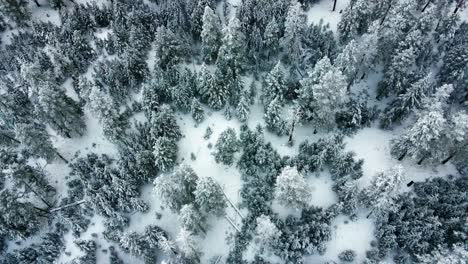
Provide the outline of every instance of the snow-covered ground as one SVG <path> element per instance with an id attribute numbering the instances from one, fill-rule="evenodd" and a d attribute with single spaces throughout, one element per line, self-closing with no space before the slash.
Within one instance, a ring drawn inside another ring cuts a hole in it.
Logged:
<path id="1" fill-rule="evenodd" d="M 322 19 L 325 24 L 329 23 L 332 31 L 336 32 L 337 26 L 340 19 L 342 11 L 348 6 L 349 0 L 337 0 L 336 7 L 335 11 L 333 11 L 333 6 L 334 0 L 322 0 L 317 3 L 312 5 L 310 9 L 307 12 L 307 20 L 309 24 L 311 23 L 318 24 Z"/>

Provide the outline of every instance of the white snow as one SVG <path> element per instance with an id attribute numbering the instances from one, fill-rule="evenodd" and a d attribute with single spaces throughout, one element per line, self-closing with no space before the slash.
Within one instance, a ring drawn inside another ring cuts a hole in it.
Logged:
<path id="1" fill-rule="evenodd" d="M 332 239 L 326 243 L 326 251 L 324 255 L 320 256 L 318 254 L 306 257 L 305 263 L 322 263 L 331 260 L 335 261 L 339 263 L 338 257 L 337 257 L 340 252 L 350 249 L 355 251 L 357 255 L 354 263 L 358 263 L 365 259 L 365 252 L 371 248 L 370 243 L 373 239 L 374 226 L 371 220 L 366 218 L 365 214 L 363 211 L 356 221 L 350 221 L 346 216 L 340 215 L 333 220 L 331 226 L 333 227 L 332 234 Z"/>
<path id="2" fill-rule="evenodd" d="M 317 175 L 315 174 L 311 174 L 306 177 L 307 183 L 311 186 L 312 192 L 312 198 L 310 202 L 311 205 L 321 207 L 325 209 L 338 202 L 338 198 L 335 193 L 332 189 L 333 181 L 329 172 L 327 171 L 323 171 Z"/>
<path id="3" fill-rule="evenodd" d="M 354 151 L 359 159 L 364 159 L 363 170 L 363 177 L 359 181 L 361 187 L 364 187 L 368 185 L 373 177 L 379 172 L 384 171 L 398 164 L 403 165 L 406 176 L 406 182 L 413 181 L 417 182 L 420 181 L 438 176 L 444 177 L 450 174 L 455 175 L 459 175 L 456 169 L 452 164 L 448 163 L 444 165 L 440 165 L 436 167 L 420 165 L 416 165 L 414 161 L 407 160 L 399 161 L 390 156 L 390 140 L 396 136 L 394 133 L 376 128 L 372 127 L 362 129 L 354 136 L 345 139 L 347 150 Z M 401 188 L 402 192 L 410 190 L 405 184 Z"/>
<path id="4" fill-rule="evenodd" d="M 322 0 L 317 3 L 312 5 L 310 9 L 307 12 L 307 20 L 308 24 L 315 23 L 313 24 L 318 24 L 321 18 L 325 24 L 330 23 L 330 29 L 334 32 L 336 32 L 338 23 L 341 17 L 341 13 L 347 6 L 350 0 L 337 0 L 336 10 L 334 12 L 332 11 L 333 5 L 333 0 L 330 1 Z"/>

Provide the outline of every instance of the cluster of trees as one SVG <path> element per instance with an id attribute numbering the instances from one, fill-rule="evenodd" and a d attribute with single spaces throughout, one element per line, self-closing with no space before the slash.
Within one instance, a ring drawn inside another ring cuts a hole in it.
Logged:
<path id="1" fill-rule="evenodd" d="M 233 240 L 233 248 L 226 260 L 230 263 L 243 263 L 242 254 L 251 241 L 259 246 L 254 263 L 264 263 L 265 253 L 271 252 L 288 262 L 300 263 L 304 255 L 325 252 L 324 242 L 330 239 L 330 222 L 339 212 L 355 218 L 358 206 L 366 207 L 377 223 L 378 245 L 367 254 L 366 262 L 375 264 L 391 252 L 397 252 L 396 262 L 405 263 L 409 261 L 434 262 L 444 258 L 462 259 L 465 255 L 463 231 L 465 179 L 439 179 L 414 185 L 416 195 L 400 194 L 398 189 L 404 178 L 401 166 L 376 174 L 368 188 L 360 190 L 356 180 L 362 176 L 362 160 L 357 160 L 352 152 L 344 151 L 343 134 L 352 133 L 378 119 L 382 128 L 391 129 L 401 124 L 411 124 L 391 143 L 391 153 L 397 160 L 412 159 L 418 164 L 454 163 L 462 174 L 468 173 L 467 59 L 468 25 L 458 17 L 464 1 L 354 0 L 343 11 L 336 38 L 326 23 L 307 23 L 306 10 L 317 1 L 243 0 L 237 8 L 218 11 L 220 6 L 229 6 L 226 1 L 204 0 L 117 0 L 104 4 L 91 3 L 81 4 L 71 0 L 28 1 L 24 0 L 2 0 L 0 4 L 0 34 L 3 40 L 0 51 L 0 243 L 1 252 L 6 241 L 34 237 L 43 227 L 48 229 L 36 243 L 2 255 L 0 261 L 7 263 L 53 263 L 63 249 L 62 235 L 69 230 L 77 238 L 86 230 L 93 215 L 103 216 L 106 224 L 105 238 L 115 242 L 127 253 L 143 257 L 148 264 L 154 262 L 162 251 L 172 263 L 200 263 L 201 253 L 197 243 L 207 233 L 207 218 L 224 216 L 228 203 L 240 212 L 225 196 L 221 186 L 212 178 L 198 176 L 189 166 L 178 163 L 178 141 L 184 136 L 177 122 L 177 113 L 189 114 L 197 125 L 205 120 L 205 112 L 222 110 L 227 120 L 234 117 L 243 123 L 239 135 L 231 127 L 221 133 L 214 147 L 213 155 L 216 162 L 239 168 L 242 178 L 241 205 L 248 212 Z M 131 215 L 136 211 L 145 212 L 149 207 L 140 197 L 140 187 L 151 182 L 166 207 L 179 216 L 182 227 L 178 235 L 172 238 L 158 226 L 150 225 L 141 233 L 125 232 Z M 73 158 L 61 154 L 54 146 L 54 138 L 79 138 L 87 133 L 85 111 L 100 122 L 105 137 L 117 146 L 117 157 L 91 153 Z M 298 156 L 282 157 L 264 137 L 265 130 L 288 138 L 292 144 L 296 125 L 311 125 L 312 133 L 334 131 L 337 135 L 299 144 Z M 326 169 L 330 171 L 339 202 L 327 209 L 310 207 L 311 191 L 304 177 Z M 58 196 L 46 171 L 38 164 L 64 161 L 70 169 L 66 195 Z M 98 246 L 94 240 L 77 240 L 76 245 L 86 254 L 72 261 L 76 263 L 95 263 Z M 246 124 L 257 97 L 263 108 L 264 127 L 248 128 Z M 281 219 L 270 208 L 274 200 L 301 211 L 300 216 Z M 34 8 L 54 8 L 60 20 L 44 22 L 33 18 Z M 348 250 L 338 256 L 342 262 L 351 262 L 357 254 Z M 367 75 L 378 81 L 376 92 L 364 86 Z M 132 123 L 133 114 L 142 111 L 146 120 Z M 111 250 L 111 262 L 121 263 L 115 250 Z M 382 79 L 375 78 L 374 69 L 382 69 Z M 246 86 L 246 76 L 252 76 L 254 80 Z M 381 102 L 377 108 L 371 95 Z M 433 195 L 442 197 L 440 201 L 432 200 Z"/>

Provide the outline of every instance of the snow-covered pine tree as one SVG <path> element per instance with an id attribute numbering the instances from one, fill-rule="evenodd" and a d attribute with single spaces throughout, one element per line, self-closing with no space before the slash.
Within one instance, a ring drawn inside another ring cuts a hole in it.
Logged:
<path id="1" fill-rule="evenodd" d="M 300 3 L 296 0 L 292 0 L 289 7 L 286 18 L 284 26 L 284 35 L 281 39 L 281 45 L 285 52 L 287 61 L 293 65 L 301 65 L 302 49 L 302 40 L 306 26 L 306 17 L 303 11 Z"/>
<path id="2" fill-rule="evenodd" d="M 265 123 L 268 130 L 275 133 L 279 135 L 284 135 L 286 131 L 286 122 L 283 120 L 282 115 L 282 107 L 278 97 L 276 97 L 269 103 L 266 109 L 264 116 Z"/>
<path id="3" fill-rule="evenodd" d="M 193 98 L 192 101 L 190 111 L 192 117 L 197 124 L 201 123 L 205 118 L 205 113 L 203 108 L 201 104 L 197 98 Z"/>
<path id="4" fill-rule="evenodd" d="M 155 161 L 155 165 L 162 171 L 169 171 L 175 165 L 177 157 L 177 153 L 178 149 L 175 139 L 163 136 L 157 138 L 154 145 L 153 152 L 154 157 Z"/>
<path id="5" fill-rule="evenodd" d="M 229 128 L 222 132 L 219 137 L 215 145 L 215 150 L 214 155 L 216 162 L 220 162 L 226 165 L 232 165 L 234 157 L 235 152 L 238 152 L 239 144 L 235 130 L 231 128 Z"/>
<path id="6" fill-rule="evenodd" d="M 255 235 L 253 240 L 259 247 L 260 253 L 262 253 L 266 250 L 271 250 L 276 244 L 281 236 L 282 232 L 278 228 L 271 220 L 269 216 L 262 215 L 256 218 L 256 222 Z"/>
<path id="7" fill-rule="evenodd" d="M 300 109 L 303 114 L 303 119 L 307 121 L 312 120 L 314 115 L 314 111 L 313 107 L 314 103 L 313 89 L 314 85 L 318 84 L 323 75 L 329 71 L 333 68 L 329 59 L 326 55 L 325 57 L 318 61 L 314 67 L 302 81 L 301 79 L 301 85 L 298 91 L 298 97 L 297 101 Z"/>
<path id="8" fill-rule="evenodd" d="M 287 88 L 285 84 L 284 76 L 280 62 L 278 62 L 274 68 L 268 73 L 263 82 L 262 89 L 262 101 L 265 108 L 269 105 L 272 100 L 276 98 L 279 104 L 284 104 L 284 96 L 286 92 Z"/>
<path id="9" fill-rule="evenodd" d="M 202 52 L 203 60 L 207 63 L 212 63 L 216 61 L 217 57 L 218 51 L 221 45 L 221 27 L 220 20 L 216 13 L 207 5 L 204 10 L 203 19 L 203 25 L 201 33 L 202 43 Z"/>
<path id="10" fill-rule="evenodd" d="M 347 101 L 346 90 L 346 79 L 339 69 L 333 66 L 329 71 L 324 74 L 318 79 L 318 83 L 311 87 L 313 98 L 313 122 L 317 128 L 328 129 L 335 127 L 335 115 L 342 105 Z"/>
<path id="11" fill-rule="evenodd" d="M 66 162 L 68 161 L 62 157 L 53 146 L 50 138 L 48 133 L 47 133 L 45 125 L 35 122 L 30 123 L 22 123 L 15 125 L 15 132 L 17 140 L 20 141 L 25 150 L 37 157 L 44 158 L 48 162 L 52 161 L 55 157 L 59 157 Z"/>
<path id="12" fill-rule="evenodd" d="M 181 165 L 174 169 L 174 171 L 170 174 L 163 174 L 155 179 L 154 184 L 155 185 L 154 189 L 157 194 L 161 197 L 165 205 L 172 210 L 177 212 L 181 209 L 184 204 L 188 204 L 192 203 L 195 199 L 194 192 L 196 188 L 198 177 L 191 167 L 187 165 Z"/>
<path id="13" fill-rule="evenodd" d="M 362 195 L 363 199 L 363 203 L 371 209 L 371 213 L 377 218 L 383 217 L 387 212 L 395 209 L 396 204 L 396 199 L 399 192 L 399 188 L 405 177 L 403 166 L 398 165 L 384 172 L 380 172 L 374 177 L 372 179 L 370 186 L 364 189 Z"/>
<path id="14" fill-rule="evenodd" d="M 38 99 L 37 110 L 39 113 L 41 118 L 53 128 L 58 134 L 69 138 L 82 135 L 86 129 L 86 126 L 83 119 L 83 112 L 79 104 L 65 94 L 65 93 L 60 86 L 53 82 L 46 82 L 38 88 Z"/>
<path id="15" fill-rule="evenodd" d="M 207 79 L 202 81 L 208 86 L 205 86 L 202 95 L 204 99 L 210 107 L 214 109 L 214 110 L 218 110 L 222 109 L 230 97 L 230 93 L 224 81 L 224 76 L 221 70 L 217 68 L 214 74 L 214 78 L 210 79 L 212 74 L 206 75 Z"/>
<path id="16" fill-rule="evenodd" d="M 199 212 L 195 207 L 193 204 L 184 204 L 180 210 L 179 215 L 179 220 L 182 224 L 183 228 L 194 233 L 195 234 L 201 233 L 205 234 L 206 232 L 206 217 Z"/>
<path id="17" fill-rule="evenodd" d="M 117 141 L 121 139 L 125 132 L 126 125 L 128 125 L 126 121 L 121 119 L 121 117 L 115 102 L 108 94 L 103 91 L 97 86 L 93 86 L 88 96 L 88 102 L 87 106 L 89 107 L 92 113 L 94 113 L 102 126 L 104 135 L 112 141 Z"/>
<path id="18" fill-rule="evenodd" d="M 426 159 L 433 161 L 438 161 L 442 158 L 444 146 L 443 145 L 447 130 L 447 121 L 444 114 L 444 108 L 446 108 L 446 103 L 453 89 L 451 85 L 443 85 L 437 89 L 435 94 L 431 97 L 426 99 L 423 105 L 423 109 L 418 114 L 417 120 L 407 129 L 405 133 L 398 138 L 393 140 L 391 151 L 392 155 L 400 160 L 408 155 L 414 159 L 420 164 Z"/>
<path id="19" fill-rule="evenodd" d="M 180 36 L 176 34 L 172 31 L 164 26 L 160 26 L 157 30 L 155 37 L 155 48 L 157 56 L 156 61 L 156 65 L 162 69 L 165 70 L 178 63 L 188 54 L 188 48 Z"/>
<path id="20" fill-rule="evenodd" d="M 459 157 L 463 161 L 463 155 L 464 151 L 468 146 L 468 115 L 465 110 L 460 110 L 451 116 L 448 123 L 447 142 L 445 142 L 445 146 L 444 150 L 445 154 L 445 158 L 440 163 L 444 164 L 451 160 L 455 157 Z"/>
<path id="21" fill-rule="evenodd" d="M 344 11 L 341 19 L 338 24 L 339 39 L 341 43 L 346 43 L 351 40 L 356 39 L 356 37 L 366 32 L 371 23 L 373 19 L 373 11 L 374 7 L 377 3 L 372 2 L 364 0 L 355 0 L 348 5 Z"/>
<path id="22" fill-rule="evenodd" d="M 184 228 L 181 228 L 176 238 L 176 243 L 179 250 L 183 255 L 185 258 L 189 259 L 193 259 L 199 262 L 201 252 L 200 251 L 198 247 L 198 243 L 192 232 Z"/>
<path id="23" fill-rule="evenodd" d="M 39 217 L 40 211 L 36 209 L 32 203 L 28 202 L 21 202 L 17 193 L 14 193 L 7 189 L 5 189 L 0 194 L 0 233 L 5 235 L 12 239 L 25 239 L 39 230 L 40 225 L 40 221 Z"/>
<path id="24" fill-rule="evenodd" d="M 263 49 L 262 51 L 268 61 L 272 56 L 273 56 L 277 54 L 279 50 L 280 42 L 280 27 L 276 19 L 272 18 L 268 23 L 263 34 Z"/>
<path id="25" fill-rule="evenodd" d="M 250 99 L 248 93 L 244 90 L 241 94 L 239 101 L 235 110 L 235 116 L 242 122 L 246 122 L 249 117 L 250 111 L 250 103 L 251 97 Z"/>
<path id="26" fill-rule="evenodd" d="M 149 123 L 150 123 L 151 129 L 150 131 L 153 142 L 154 141 L 161 137 L 165 137 L 174 141 L 179 140 L 182 136 L 181 131 L 176 119 L 174 112 L 170 106 L 166 104 L 164 104 L 159 107 L 158 112 L 153 112 L 151 115 Z"/>
<path id="27" fill-rule="evenodd" d="M 398 53 L 392 58 L 391 63 L 387 69 L 385 70 L 383 80 L 379 82 L 378 87 L 378 91 L 377 98 L 380 99 L 389 95 L 398 95 L 405 92 L 408 88 L 411 82 L 414 81 L 415 70 L 416 56 L 415 52 L 413 48 L 408 48 Z"/>
<path id="28" fill-rule="evenodd" d="M 402 120 L 407 116 L 416 108 L 416 109 L 420 107 L 424 99 L 429 93 L 431 89 L 431 76 L 429 73 L 428 75 L 420 79 L 414 83 L 408 88 L 406 92 L 397 96 L 389 105 L 384 111 L 382 118 L 380 123 L 383 128 L 389 128 L 393 124 L 398 122 Z"/>
<path id="29" fill-rule="evenodd" d="M 302 174 L 298 171 L 296 167 L 286 166 L 278 176 L 276 180 L 275 187 L 275 197 L 279 202 L 281 204 L 285 206 L 290 206 L 298 210 L 308 207 L 311 197 L 311 191 L 309 186 L 306 182 Z"/>
<path id="30" fill-rule="evenodd" d="M 216 216 L 221 216 L 225 214 L 224 211 L 227 205 L 221 186 L 213 179 L 210 177 L 203 177 L 198 179 L 196 188 L 193 193 L 195 196 L 195 204 L 203 214 L 212 214 Z"/>

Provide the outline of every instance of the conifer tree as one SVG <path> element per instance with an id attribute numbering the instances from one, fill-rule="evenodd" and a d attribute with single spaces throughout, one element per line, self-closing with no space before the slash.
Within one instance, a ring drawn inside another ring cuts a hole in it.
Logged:
<path id="1" fill-rule="evenodd" d="M 302 209 L 307 207 L 310 201 L 311 195 L 311 191 L 302 174 L 298 172 L 296 167 L 286 166 L 278 176 L 276 180 L 275 187 L 275 197 L 279 202 L 281 204 L 285 206 L 290 206 L 296 209 Z"/>
<path id="2" fill-rule="evenodd" d="M 201 212 L 205 214 L 212 214 L 216 216 L 221 216 L 225 214 L 224 211 L 227 205 L 224 196 L 223 191 L 218 183 L 210 177 L 203 177 L 198 180 L 196 188 L 193 193 L 195 196 L 195 203 Z"/>
<path id="3" fill-rule="evenodd" d="M 285 132 L 285 121 L 282 119 L 281 114 L 282 108 L 280 103 L 277 97 L 271 101 L 268 106 L 265 112 L 264 117 L 265 122 L 268 130 L 275 133 L 279 135 L 283 135 Z"/>
<path id="4" fill-rule="evenodd" d="M 418 164 L 422 163 L 425 159 L 429 159 L 438 161 L 443 149 L 443 143 L 447 127 L 447 122 L 444 113 L 445 104 L 453 89 L 451 85 L 443 85 L 437 89 L 436 93 L 432 97 L 425 100 L 423 108 L 418 114 L 417 120 L 412 124 L 402 136 L 392 141 L 392 154 L 401 161 L 407 154 L 418 162 Z"/>
<path id="5" fill-rule="evenodd" d="M 67 96 L 63 90 L 56 84 L 51 82 L 42 84 L 38 91 L 38 108 L 40 115 L 58 134 L 70 138 L 74 136 L 79 136 L 83 134 L 86 128 L 83 118 L 83 112 L 80 106 L 74 100 Z"/>
<path id="6" fill-rule="evenodd" d="M 175 164 L 177 157 L 177 145 L 174 140 L 163 136 L 156 139 L 154 144 L 153 153 L 155 160 L 155 165 L 162 171 L 169 171 Z"/>
<path id="7" fill-rule="evenodd" d="M 165 137 L 175 141 L 179 140 L 182 136 L 181 131 L 176 119 L 174 112 L 169 105 L 165 104 L 159 107 L 158 112 L 153 112 L 150 118 L 150 127 L 151 125 L 150 131 L 153 142 L 154 141 L 161 137 Z"/>
<path id="8" fill-rule="evenodd" d="M 245 60 L 245 53 L 246 55 L 245 46 L 246 41 L 244 35 L 241 30 L 240 21 L 234 16 L 229 22 L 228 26 L 223 30 L 223 36 L 216 63 L 217 67 L 221 70 L 221 75 L 225 84 L 229 81 L 229 74 L 231 74 L 233 79 L 237 79 L 238 74 L 243 71 Z"/>
<path id="9" fill-rule="evenodd" d="M 197 98 L 193 98 L 190 111 L 192 117 L 197 124 L 201 123 L 204 119 L 205 117 L 205 113 L 201 104 Z"/>
<path id="10" fill-rule="evenodd" d="M 281 66 L 279 61 L 274 68 L 270 71 L 266 77 L 262 86 L 262 100 L 265 107 L 269 105 L 272 100 L 276 98 L 281 105 L 284 101 L 284 96 L 286 92 L 287 88 L 285 84 L 284 77 Z"/>
<path id="11" fill-rule="evenodd" d="M 338 24 L 339 39 L 341 43 L 346 43 L 349 41 L 366 32 L 370 24 L 373 19 L 373 10 L 376 3 L 368 1 L 362 0 L 354 0 L 344 11 L 342 17 Z"/>
<path id="12" fill-rule="evenodd" d="M 371 208 L 371 214 L 378 218 L 383 216 L 386 212 L 394 210 L 396 205 L 396 200 L 399 190 L 401 184 L 405 178 L 402 166 L 396 166 L 384 172 L 380 172 L 373 178 L 370 186 L 363 190 L 363 203 Z"/>
<path id="13" fill-rule="evenodd" d="M 416 57 L 413 47 L 402 51 L 398 53 L 393 57 L 390 65 L 385 71 L 383 80 L 378 84 L 378 93 L 377 97 L 380 98 L 387 96 L 391 94 L 398 95 L 406 91 L 409 85 L 414 79 L 414 68 Z"/>
<path id="14" fill-rule="evenodd" d="M 212 63 L 216 61 L 217 56 L 221 43 L 221 27 L 220 23 L 219 18 L 215 12 L 207 5 L 204 10 L 203 19 L 203 25 L 201 33 L 202 43 L 202 54 L 203 58 L 206 63 Z"/>
<path id="15" fill-rule="evenodd" d="M 179 211 L 183 206 L 183 205 L 192 203 L 195 199 L 194 191 L 195 191 L 198 179 L 197 175 L 192 168 L 187 165 L 181 165 L 174 169 L 173 173 L 167 174 L 163 174 L 157 178 L 154 182 L 154 189 L 157 194 L 161 197 L 165 205 L 175 212 Z"/>
<path id="16" fill-rule="evenodd" d="M 263 33 L 263 52 L 265 55 L 267 60 L 271 59 L 270 58 L 278 53 L 280 44 L 280 28 L 276 18 L 273 18 L 273 19 L 269 21 Z"/>
<path id="17" fill-rule="evenodd" d="M 24 239 L 38 231 L 40 226 L 39 215 L 39 211 L 29 202 L 20 202 L 18 195 L 6 189 L 0 193 L 0 233 L 4 234 L 13 239 L 18 239 L 16 238 Z"/>
<path id="18" fill-rule="evenodd" d="M 302 10 L 301 5 L 297 0 L 293 0 L 290 4 L 287 14 L 284 27 L 284 35 L 281 40 L 281 45 L 287 55 L 287 59 L 291 64 L 296 65 L 300 64 L 302 53 L 302 39 L 306 26 L 306 18 L 304 13 Z"/>
<path id="19" fill-rule="evenodd" d="M 249 98 L 247 93 L 244 91 L 241 95 L 239 102 L 235 110 L 235 114 L 239 121 L 243 122 L 247 121 L 248 118 L 250 113 L 250 98 Z"/>
<path id="20" fill-rule="evenodd" d="M 230 128 L 222 132 L 219 137 L 215 145 L 215 152 L 214 154 L 216 162 L 220 162 L 226 165 L 232 165 L 234 157 L 234 153 L 237 152 L 239 145 L 238 141 L 237 136 L 234 129 Z"/>
<path id="21" fill-rule="evenodd" d="M 157 55 L 157 64 L 161 69 L 165 70 L 178 63 L 187 55 L 188 49 L 182 39 L 172 31 L 164 26 L 160 26 L 157 30 L 155 37 L 155 47 Z"/>

